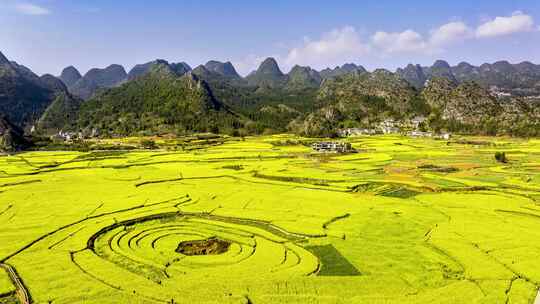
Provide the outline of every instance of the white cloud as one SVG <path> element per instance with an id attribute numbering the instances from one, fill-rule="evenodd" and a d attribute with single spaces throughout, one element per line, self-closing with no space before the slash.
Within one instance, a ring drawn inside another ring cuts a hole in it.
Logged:
<path id="1" fill-rule="evenodd" d="M 372 44 L 377 48 L 382 51 L 386 53 L 420 52 L 425 52 L 428 48 L 428 44 L 420 34 L 414 31 L 409 29 L 402 32 L 390 32 L 379 31 L 374 34 L 371 39 Z"/>
<path id="2" fill-rule="evenodd" d="M 295 64 L 304 65 L 309 65 L 315 67 L 325 67 L 331 64 L 341 64 L 348 61 L 357 61 L 363 55 L 369 52 L 369 46 L 361 41 L 361 37 L 354 27 L 346 26 L 345 27 L 333 30 L 322 35 L 320 39 L 316 40 L 312 40 L 306 37 L 301 46 L 293 48 L 289 51 L 285 59 L 285 64 L 289 67 Z"/>
<path id="3" fill-rule="evenodd" d="M 20 13 L 28 15 L 47 15 L 51 13 L 50 10 L 49 10 L 45 8 L 34 4 L 28 3 L 20 3 L 15 5 L 15 9 Z"/>
<path id="4" fill-rule="evenodd" d="M 458 22 L 451 22 L 443 25 L 438 28 L 431 31 L 430 42 L 431 46 L 444 46 L 453 43 L 465 40 L 474 37 L 474 31 L 465 24 L 465 23 L 457 21 Z"/>
<path id="5" fill-rule="evenodd" d="M 400 53 L 412 53 L 431 54 L 444 51 L 444 48 L 452 44 L 469 39 L 474 37 L 474 31 L 464 23 L 456 21 L 445 24 L 430 31 L 429 36 L 424 36 L 413 30 L 409 29 L 402 32 L 391 32 L 377 31 L 372 37 L 371 42 L 373 46 L 385 54 Z"/>
<path id="6" fill-rule="evenodd" d="M 482 24 L 477 28 L 476 32 L 476 36 L 480 38 L 493 37 L 507 35 L 522 32 L 535 31 L 534 20 L 531 16 L 518 11 L 507 17 L 497 17 Z"/>
<path id="7" fill-rule="evenodd" d="M 362 35 L 353 26 L 345 26 L 323 34 L 316 41 L 306 37 L 298 46 L 287 48 L 285 44 L 280 44 L 279 48 L 285 49 L 282 55 L 274 55 L 278 62 L 283 63 L 282 71 L 287 72 L 294 64 L 310 66 L 314 68 L 322 68 L 336 66 L 348 62 L 359 62 L 366 57 L 380 57 L 385 58 L 401 54 L 407 54 L 434 55 L 445 51 L 454 45 L 465 41 L 529 31 L 540 31 L 540 27 L 536 25 L 532 17 L 522 12 L 517 11 L 508 17 L 497 17 L 493 19 L 486 19 L 477 27 L 472 27 L 461 21 L 454 21 L 446 23 L 423 34 L 412 29 L 399 32 L 377 31 L 364 41 Z M 252 55 L 235 63 L 240 73 L 246 74 L 257 68 L 259 63 L 266 57 Z"/>
<path id="8" fill-rule="evenodd" d="M 285 48 L 286 44 L 281 44 L 279 47 L 286 50 L 285 54 L 276 54 L 268 56 L 262 56 L 250 55 L 245 58 L 232 62 L 239 73 L 245 75 L 258 68 L 261 62 L 268 57 L 274 57 L 280 63 L 280 67 L 283 72 L 287 72 L 295 65 L 301 65 L 310 66 L 314 68 L 325 68 L 329 66 L 341 65 L 346 62 L 356 62 L 360 61 L 360 57 L 369 53 L 370 48 L 369 44 L 363 43 L 359 34 L 354 27 L 349 26 L 345 26 L 320 35 L 320 39 L 316 40 L 305 37 L 301 43 L 295 47 Z"/>

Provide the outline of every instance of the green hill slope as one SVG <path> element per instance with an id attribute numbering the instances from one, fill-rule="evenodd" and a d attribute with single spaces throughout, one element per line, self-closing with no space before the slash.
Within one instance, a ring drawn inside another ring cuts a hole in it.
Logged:
<path id="1" fill-rule="evenodd" d="M 82 104 L 79 116 L 79 125 L 83 128 L 98 128 L 102 133 L 114 135 L 127 135 L 142 131 L 153 132 L 201 132 L 208 131 L 217 132 L 239 126 L 239 120 L 226 106 L 215 98 L 206 83 L 190 73 L 180 77 L 166 65 L 157 65 L 146 75 L 129 82 L 119 87 L 111 89 Z"/>

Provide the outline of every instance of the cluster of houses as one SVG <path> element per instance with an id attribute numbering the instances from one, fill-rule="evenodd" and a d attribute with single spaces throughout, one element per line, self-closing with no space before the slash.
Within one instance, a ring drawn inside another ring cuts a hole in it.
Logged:
<path id="1" fill-rule="evenodd" d="M 379 134 L 376 129 L 356 128 L 346 128 L 348 129 L 344 129 L 338 130 L 338 135 L 341 137 L 350 137 L 366 135 L 374 135 Z"/>
<path id="2" fill-rule="evenodd" d="M 489 89 L 490 93 L 495 96 L 500 98 L 501 97 L 512 97 L 512 94 L 509 92 L 502 89 L 497 86 L 491 86 Z"/>
<path id="3" fill-rule="evenodd" d="M 318 142 L 312 144 L 312 149 L 317 152 L 329 153 L 330 152 L 339 153 L 343 153 L 354 152 L 355 151 L 352 147 L 350 143 L 338 142 Z"/>
<path id="4" fill-rule="evenodd" d="M 90 133 L 86 132 L 68 132 L 61 130 L 57 133 L 51 136 L 51 140 L 63 141 L 68 142 L 72 142 L 75 140 L 80 140 L 90 138 L 94 138 L 99 136 L 99 133 L 97 129 L 92 129 Z"/>
<path id="5" fill-rule="evenodd" d="M 71 141 L 82 138 L 82 132 L 65 132 L 61 130 L 56 134 L 52 135 L 51 138 L 53 140 L 70 142 Z"/>
<path id="6" fill-rule="evenodd" d="M 421 130 L 427 119 L 423 116 L 419 116 L 407 121 L 397 121 L 393 119 L 387 119 L 381 122 L 380 124 L 373 128 L 347 128 L 338 131 L 338 135 L 342 137 L 350 137 L 366 135 L 387 134 L 406 134 L 412 137 L 426 137 L 443 139 L 448 140 L 451 138 L 451 134 L 447 133 L 434 134 L 434 133 Z"/>
<path id="7" fill-rule="evenodd" d="M 432 132 L 413 131 L 409 133 L 409 136 L 414 137 L 426 137 L 445 140 L 449 140 L 451 139 L 451 135 L 450 133 L 442 132 L 444 133 L 435 134 Z"/>

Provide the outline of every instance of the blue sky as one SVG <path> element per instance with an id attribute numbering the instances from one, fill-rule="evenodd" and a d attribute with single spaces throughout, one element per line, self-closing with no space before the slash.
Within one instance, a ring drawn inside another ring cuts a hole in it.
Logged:
<path id="1" fill-rule="evenodd" d="M 82 73 L 93 67 L 104 67 L 113 63 L 123 64 L 128 70 L 135 64 L 160 58 L 175 62 L 185 61 L 194 67 L 211 59 L 232 61 L 240 72 L 244 74 L 257 67 L 258 63 L 267 56 L 276 57 L 285 72 L 295 64 L 308 65 L 318 69 L 348 62 L 360 63 L 369 69 L 381 67 L 393 70 L 408 63 L 430 64 L 437 59 L 444 59 L 453 64 L 465 61 L 475 64 L 500 60 L 540 62 L 540 0 L 482 0 L 424 1 L 357 0 L 235 1 L 161 1 L 126 1 L 0 0 L 0 50 L 9 58 L 29 67 L 39 74 L 46 73 L 59 74 L 63 67 L 74 64 Z"/>

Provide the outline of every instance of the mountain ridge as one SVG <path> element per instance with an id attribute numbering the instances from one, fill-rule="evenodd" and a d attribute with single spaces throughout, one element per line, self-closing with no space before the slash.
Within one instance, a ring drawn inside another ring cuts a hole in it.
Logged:
<path id="1" fill-rule="evenodd" d="M 78 70 L 73 66 L 68 66 L 62 70 L 61 74 L 58 78 L 68 87 L 72 86 L 78 81 L 82 78 L 82 76 Z"/>
<path id="2" fill-rule="evenodd" d="M 257 86 L 261 88 L 265 88 L 272 89 L 272 88 L 285 86 L 285 85 L 288 80 L 288 76 L 282 72 L 277 62 L 274 58 L 270 57 L 262 62 L 256 70 L 246 77 L 248 84 L 253 86 Z"/>
<path id="3" fill-rule="evenodd" d="M 437 60 L 430 67 L 411 63 L 404 67 L 397 68 L 395 72 L 420 91 L 423 87 L 426 81 L 435 77 L 445 77 L 456 83 L 475 81 L 487 88 L 491 88 L 519 96 L 525 96 L 540 95 L 540 65 L 525 61 L 513 64 L 503 60 L 490 63 L 486 63 L 476 66 L 466 62 L 461 62 L 453 66 L 443 60 Z M 203 73 L 210 77 L 223 77 L 233 79 L 239 84 L 268 89 L 287 87 L 298 88 L 298 67 L 294 65 L 288 73 L 283 72 L 274 58 L 270 57 L 261 62 L 259 68 L 244 77 L 239 74 L 233 64 L 229 61 L 223 62 L 216 60 L 211 60 L 203 65 L 210 73 Z M 337 77 L 353 72 L 368 72 L 363 66 L 352 63 L 348 63 L 332 68 L 326 68 L 319 71 L 307 66 L 302 68 L 310 68 L 309 76 L 302 76 L 306 86 L 311 86 L 315 83 L 321 83 L 326 79 Z M 73 88 L 75 78 L 79 81 L 76 69 L 71 66 L 64 69 L 63 74 L 58 78 L 62 79 L 72 93 L 86 99 L 100 89 L 107 88 L 115 85 L 107 84 L 107 85 L 87 83 L 79 84 L 80 88 Z M 130 70 L 125 79 L 117 80 L 117 84 L 123 81 L 130 81 L 148 72 L 151 66 L 161 63 L 168 64 L 179 76 L 193 70 L 186 62 L 170 63 L 162 59 L 157 59 L 143 64 L 137 64 Z M 292 77 L 294 83 L 288 84 Z M 203 72 L 199 69 L 199 74 Z"/>
<path id="4" fill-rule="evenodd" d="M 110 88 L 117 86 L 126 80 L 127 74 L 123 66 L 116 64 L 112 64 L 104 68 L 92 68 L 81 78 L 69 88 L 70 93 L 83 99 L 88 99 L 94 95 L 99 89 Z"/>
<path id="5" fill-rule="evenodd" d="M 393 72 L 383 69 L 377 69 L 371 72 L 356 64 L 347 64 L 318 72 L 308 66 L 295 66 L 287 73 L 283 72 L 274 58 L 266 58 L 255 71 L 244 78 L 238 74 L 232 63 L 212 60 L 193 69 L 185 62 L 173 63 L 158 59 L 135 67 L 127 73 L 121 65 L 111 65 L 103 69 L 91 69 L 69 88 L 64 82 L 78 78 L 75 68 L 65 68 L 64 81 L 47 74 L 39 77 L 28 68 L 4 58 L 0 64 L 0 110 L 7 111 L 16 123 L 28 127 L 35 124 L 39 132 L 49 134 L 62 130 L 78 131 L 98 128 L 105 135 L 153 134 L 167 132 L 180 133 L 206 131 L 234 134 L 255 134 L 291 131 L 311 136 L 332 136 L 338 128 L 357 127 L 370 128 L 386 119 L 409 120 L 417 116 L 428 116 L 428 126 L 455 132 L 530 135 L 539 134 L 539 103 L 532 97 L 523 98 L 506 93 L 505 88 L 517 90 L 523 95 L 537 92 L 540 73 L 539 66 L 528 62 L 513 64 L 501 61 L 476 67 L 463 61 L 454 67 L 441 59 L 427 67 L 410 64 Z M 512 87 L 509 81 L 523 86 Z M 493 83 L 499 84 L 500 88 L 493 89 Z"/>

